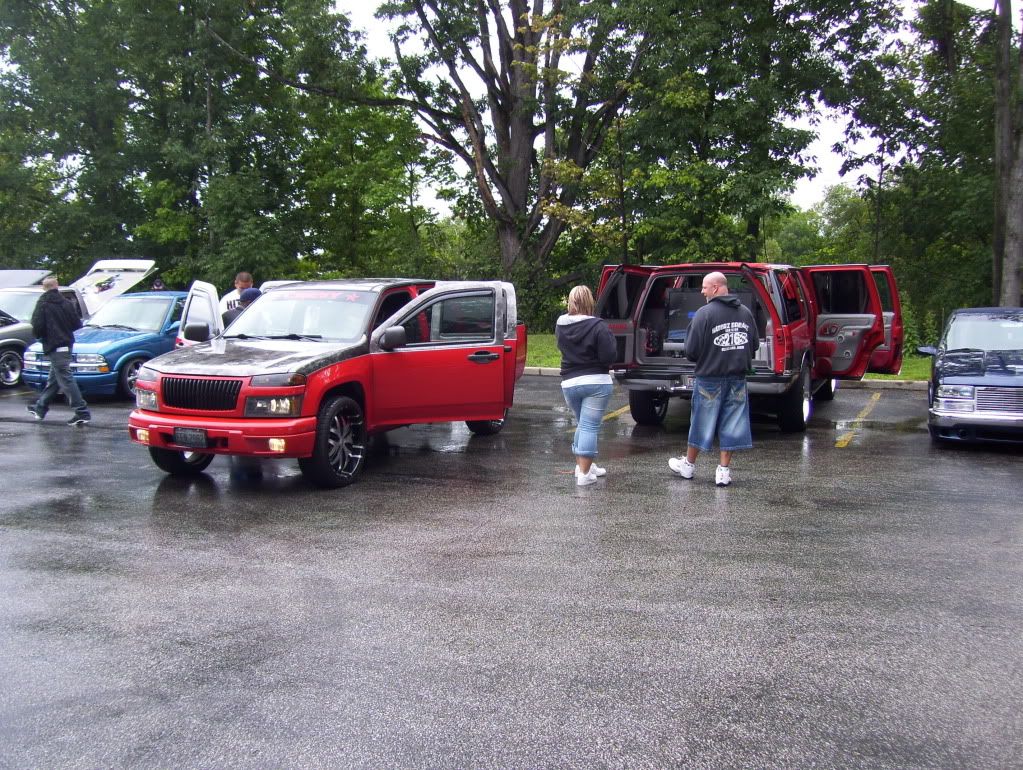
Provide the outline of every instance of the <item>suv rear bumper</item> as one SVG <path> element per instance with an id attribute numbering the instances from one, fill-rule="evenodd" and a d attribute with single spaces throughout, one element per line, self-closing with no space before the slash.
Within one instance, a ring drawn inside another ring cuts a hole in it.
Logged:
<path id="1" fill-rule="evenodd" d="M 692 393 L 693 374 L 667 373 L 663 374 L 640 371 L 618 371 L 613 372 L 618 383 L 629 390 L 660 392 L 673 396 L 686 396 Z M 788 391 L 798 380 L 798 371 L 781 375 L 755 374 L 747 377 L 748 392 L 753 395 L 780 395 Z"/>

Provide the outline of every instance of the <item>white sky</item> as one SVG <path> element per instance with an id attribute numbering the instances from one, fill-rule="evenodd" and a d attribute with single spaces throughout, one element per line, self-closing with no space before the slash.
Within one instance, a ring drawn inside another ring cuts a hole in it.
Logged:
<path id="1" fill-rule="evenodd" d="M 817 172 L 814 178 L 799 180 L 791 197 L 792 202 L 801 208 L 808 209 L 822 200 L 827 188 L 842 183 L 855 187 L 858 176 L 870 170 L 860 169 L 844 178 L 838 174 L 842 161 L 841 157 L 832 152 L 831 148 L 836 142 L 841 141 L 844 122 L 836 116 L 826 116 L 817 127 L 819 138 L 809 147 L 809 156 L 816 158 Z M 335 7 L 348 15 L 354 28 L 363 31 L 366 35 L 367 47 L 371 56 L 389 56 L 392 50 L 387 23 L 376 20 L 373 16 L 377 3 L 373 0 L 335 0 Z M 958 0 L 965 4 L 978 9 L 993 9 L 995 0 Z M 913 0 L 902 0 L 908 16 L 912 16 L 912 9 L 918 4 Z M 1013 2 L 1013 20 L 1018 24 L 1019 4 Z"/>

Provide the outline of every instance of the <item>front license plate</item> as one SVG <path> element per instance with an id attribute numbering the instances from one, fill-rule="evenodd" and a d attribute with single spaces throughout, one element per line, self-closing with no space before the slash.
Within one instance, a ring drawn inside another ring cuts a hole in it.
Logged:
<path id="1" fill-rule="evenodd" d="M 207 433 L 205 429 L 187 428 L 174 428 L 174 443 L 178 445 L 197 448 L 205 448 L 208 446 Z"/>

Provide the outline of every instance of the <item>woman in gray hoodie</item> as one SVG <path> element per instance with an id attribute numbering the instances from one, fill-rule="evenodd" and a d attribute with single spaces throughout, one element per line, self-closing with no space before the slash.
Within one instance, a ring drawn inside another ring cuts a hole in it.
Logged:
<path id="1" fill-rule="evenodd" d="M 568 295 L 568 313 L 558 318 L 555 330 L 555 339 L 562 355 L 561 370 L 563 395 L 577 422 L 572 448 L 576 458 L 575 476 L 577 485 L 584 486 L 595 483 L 598 477 L 606 475 L 606 470 L 593 462 L 597 454 L 597 441 L 604 414 L 612 393 L 613 383 L 609 370 L 615 359 L 616 347 L 614 338 L 604 321 L 594 316 L 594 297 L 587 286 L 575 286 Z"/>

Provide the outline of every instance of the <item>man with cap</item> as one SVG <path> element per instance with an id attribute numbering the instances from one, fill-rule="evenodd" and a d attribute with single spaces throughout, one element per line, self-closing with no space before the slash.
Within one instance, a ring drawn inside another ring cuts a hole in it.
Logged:
<path id="1" fill-rule="evenodd" d="M 251 287 L 242 290 L 239 295 L 239 304 L 235 307 L 230 309 L 223 314 L 223 320 L 225 327 L 231 324 L 243 311 L 249 305 L 261 296 L 261 291 L 257 288 Z"/>

